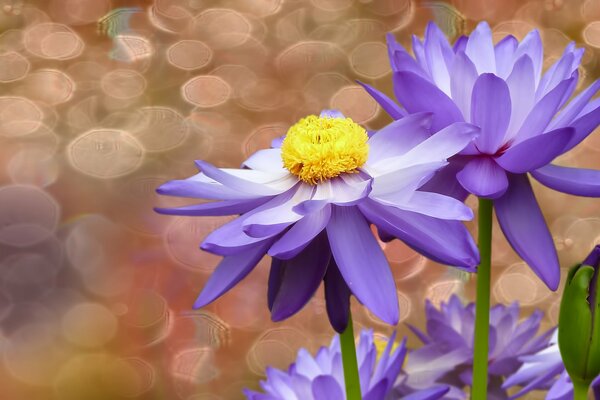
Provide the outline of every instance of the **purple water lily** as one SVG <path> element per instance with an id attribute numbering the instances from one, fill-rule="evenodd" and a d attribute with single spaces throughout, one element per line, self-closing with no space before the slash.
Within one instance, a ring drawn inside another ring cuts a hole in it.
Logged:
<path id="1" fill-rule="evenodd" d="M 450 390 L 445 399 L 467 399 L 463 387 L 472 385 L 473 344 L 475 309 L 474 302 L 464 306 L 457 296 L 453 295 L 447 303 L 442 303 L 439 310 L 427 300 L 426 306 L 427 328 L 425 333 L 411 326 L 412 330 L 425 345 L 411 352 L 405 367 L 408 378 L 405 384 L 415 389 L 429 387 L 433 384 L 440 383 L 450 385 Z M 488 390 L 488 399 L 507 399 L 508 396 L 502 385 L 502 379 L 517 370 L 522 364 L 521 357 L 534 354 L 547 347 L 552 334 L 552 330 L 537 336 L 543 314 L 537 310 L 526 320 L 519 322 L 519 307 L 516 302 L 508 306 L 497 304 L 490 309 L 490 334 L 488 364 L 489 381 Z"/>
<path id="2" fill-rule="evenodd" d="M 338 111 L 326 110 L 319 116 L 309 116 L 291 127 L 284 139 L 274 141 L 274 148 L 258 151 L 243 163 L 244 169 L 220 169 L 204 161 L 196 161 L 201 173 L 184 180 L 169 181 L 157 190 L 162 194 L 219 201 L 157 211 L 168 214 L 197 216 L 216 215 L 242 215 L 208 235 L 201 245 L 202 249 L 224 257 L 206 284 L 194 306 L 201 307 L 213 301 L 231 288 L 247 275 L 266 253 L 273 258 L 269 279 L 268 303 L 274 322 L 284 319 L 301 310 L 324 280 L 327 312 L 334 328 L 341 333 L 347 325 L 350 293 L 386 323 L 397 324 L 399 315 L 396 286 L 386 258 L 370 229 L 370 222 L 432 259 L 472 271 L 479 261 L 476 246 L 460 220 L 472 219 L 472 211 L 454 198 L 417 189 L 439 169 L 447 164 L 446 159 L 464 148 L 477 135 L 477 129 L 466 123 L 451 124 L 434 136 L 430 135 L 431 114 L 423 113 L 408 116 L 392 123 L 369 138 L 364 129 Z"/>
<path id="3" fill-rule="evenodd" d="M 511 400 L 522 397 L 533 390 L 548 390 L 546 400 L 569 400 L 573 399 L 573 386 L 563 364 L 558 345 L 558 334 L 555 332 L 550 342 L 550 346 L 533 355 L 522 357 L 521 360 L 524 364 L 513 374 L 508 377 L 503 384 L 502 387 L 506 389 L 517 386 L 521 386 L 520 390 L 510 397 Z M 596 399 L 600 400 L 600 375 L 592 384 L 592 389 Z"/>
<path id="4" fill-rule="evenodd" d="M 451 161 L 451 165 L 424 187 L 463 199 L 470 193 L 480 197 L 493 199 L 497 217 L 505 236 L 517 253 L 523 258 L 550 289 L 557 290 L 560 277 L 558 260 L 552 239 L 529 182 L 528 173 L 544 185 L 562 192 L 583 196 L 600 197 L 600 171 L 564 167 L 551 164 L 556 157 L 570 150 L 588 136 L 600 124 L 600 99 L 590 100 L 600 87 L 600 81 L 596 81 L 569 102 L 578 82 L 578 68 L 583 52 L 570 43 L 561 57 L 542 75 L 543 49 L 539 31 L 533 30 L 520 42 L 510 34 L 494 46 L 491 31 L 487 23 L 481 22 L 469 37 L 460 37 L 452 47 L 437 26 L 431 22 L 426 29 L 424 42 L 413 36 L 412 43 L 414 58 L 389 34 L 388 46 L 393 75 L 395 96 L 404 109 L 370 86 L 364 85 L 367 90 L 393 118 L 398 119 L 409 113 L 430 112 L 434 114 L 432 129 L 436 131 L 456 122 L 469 121 L 481 128 L 480 136 Z"/>
<path id="5" fill-rule="evenodd" d="M 339 338 L 335 336 L 329 347 L 322 347 L 313 358 L 305 348 L 299 351 L 296 361 L 285 371 L 270 368 L 266 370 L 267 380 L 259 382 L 265 393 L 260 393 L 246 389 L 244 392 L 249 400 L 329 400 L 346 398 Z M 404 341 L 395 344 L 395 333 L 388 340 L 375 338 L 371 330 L 362 330 L 357 351 L 361 390 L 364 400 L 390 400 L 394 399 L 415 400 L 430 400 L 441 399 L 449 389 L 443 385 L 436 385 L 423 390 L 412 390 L 402 385 L 407 378 L 402 369 L 407 350 Z"/>

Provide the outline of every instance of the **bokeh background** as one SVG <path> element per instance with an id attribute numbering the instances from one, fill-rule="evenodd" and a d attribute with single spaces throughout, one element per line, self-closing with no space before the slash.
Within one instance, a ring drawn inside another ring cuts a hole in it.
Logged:
<path id="1" fill-rule="evenodd" d="M 153 190 L 164 181 L 194 174 L 194 159 L 206 159 L 220 166 L 236 166 L 255 150 L 263 148 L 305 114 L 317 113 L 323 108 L 336 108 L 369 128 L 378 129 L 391 120 L 354 81 L 360 79 L 391 95 L 391 75 L 384 43 L 387 31 L 408 47 L 411 34 L 422 35 L 427 21 L 434 20 L 452 37 L 469 32 L 479 20 L 488 20 L 498 38 L 510 33 L 522 38 L 531 28 L 539 28 L 544 38 L 546 67 L 555 61 L 570 40 L 586 48 L 580 75 L 584 86 L 600 75 L 600 2 L 596 0 L 458 0 L 451 2 L 403 0 L 167 0 L 145 1 L 87 0 L 0 1 L 0 398 L 4 400 L 157 399 L 208 400 L 241 398 L 242 387 L 257 387 L 266 366 L 287 367 L 301 346 L 314 350 L 331 339 L 321 291 L 298 315 L 278 325 L 270 321 L 266 305 L 267 259 L 232 291 L 205 309 L 193 311 L 191 305 L 219 258 L 197 249 L 202 237 L 228 218 L 167 217 L 154 214 L 152 207 L 183 204 L 177 199 L 159 198 Z M 396 241 L 383 245 L 392 264 L 401 305 L 401 325 L 387 327 L 355 304 L 356 327 L 368 326 L 385 335 L 395 329 L 408 336 L 410 347 L 419 345 L 404 323 L 423 326 L 424 299 L 439 303 L 454 293 L 473 300 L 473 279 L 427 260 Z M 585 255 L 600 236 L 600 200 L 570 197 L 533 184 L 557 245 L 564 270 Z M 524 315 L 539 307 L 545 311 L 544 329 L 556 325 L 559 295 L 548 291 L 508 247 L 496 226 L 494 231 L 493 302 L 521 302 Z M 564 165 L 600 168 L 600 130 L 558 162 Z"/>

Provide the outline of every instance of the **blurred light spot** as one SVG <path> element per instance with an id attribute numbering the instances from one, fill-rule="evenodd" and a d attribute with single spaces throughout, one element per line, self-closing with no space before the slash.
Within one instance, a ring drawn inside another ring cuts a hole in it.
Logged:
<path id="1" fill-rule="evenodd" d="M 59 218 L 59 206 L 54 199 L 41 189 L 32 186 L 20 185 L 0 186 L 0 243 L 21 247 L 33 245 L 47 239 L 57 227 Z"/>
<path id="2" fill-rule="evenodd" d="M 193 15 L 183 7 L 178 5 L 172 0 L 155 0 L 154 5 L 148 7 L 147 12 L 148 19 L 153 27 L 170 34 L 175 34 L 190 27 Z"/>
<path id="3" fill-rule="evenodd" d="M 347 117 L 352 118 L 355 122 L 360 124 L 367 122 L 376 116 L 379 108 L 376 101 L 360 86 L 355 85 L 343 87 L 334 94 L 330 101 L 331 108 L 338 109 Z"/>
<path id="4" fill-rule="evenodd" d="M 201 68 L 209 64 L 212 58 L 212 51 L 205 43 L 195 40 L 181 40 L 167 48 L 167 61 L 175 67 L 185 70 L 192 70 Z"/>
<path id="5" fill-rule="evenodd" d="M 181 90 L 183 98 L 190 103 L 200 107 L 214 107 L 224 103 L 228 100 L 231 94 L 231 88 L 224 80 L 218 77 L 209 75 L 205 75 L 192 78 L 183 85 Z"/>
<path id="6" fill-rule="evenodd" d="M 195 385 L 202 384 L 212 381 L 219 375 L 220 371 L 218 370 L 214 361 L 214 351 L 210 348 L 192 348 L 181 351 L 174 355 L 170 370 L 171 373 L 176 379 L 191 383 Z"/>
<path id="7" fill-rule="evenodd" d="M 125 175 L 134 171 L 141 165 L 143 158 L 144 150 L 141 144 L 132 136 L 128 133 L 124 131 L 100 129 L 96 129 L 84 133 L 79 136 L 70 143 L 67 150 L 70 161 L 73 167 L 82 173 L 99 178 L 113 178 Z"/>
<path id="8" fill-rule="evenodd" d="M 140 115 L 141 124 L 132 133 L 142 144 L 145 150 L 149 152 L 168 151 L 182 144 L 189 135 L 189 128 L 187 122 L 179 112 L 174 109 L 165 107 L 143 107 L 136 112 Z"/>
<path id="9" fill-rule="evenodd" d="M 341 88 L 352 84 L 353 82 L 343 75 L 335 72 L 318 73 L 310 79 L 305 85 L 302 91 L 304 95 L 310 100 L 313 100 L 323 108 L 328 107 L 331 97 Z"/>
<path id="10" fill-rule="evenodd" d="M 174 330 L 186 338 L 190 338 L 193 342 L 202 347 L 218 348 L 224 346 L 229 345 L 231 341 L 231 327 L 217 315 L 206 311 L 194 311 L 188 312 L 176 318 L 174 325 Z"/>
<path id="11" fill-rule="evenodd" d="M 120 360 L 127 365 L 132 373 L 131 379 L 126 386 L 125 386 L 120 390 L 120 394 L 128 398 L 137 398 L 150 390 L 154 386 L 156 379 L 156 373 L 152 365 L 148 362 L 138 357 L 127 357 Z"/>
<path id="12" fill-rule="evenodd" d="M 122 316 L 122 320 L 131 330 L 130 334 L 133 342 L 141 346 L 151 346 L 161 342 L 169 335 L 173 323 L 171 312 L 164 297 L 155 291 L 147 289 L 141 289 L 130 293 L 130 299 L 127 313 Z"/>
<path id="13" fill-rule="evenodd" d="M 341 70 L 347 63 L 347 58 L 343 51 L 333 43 L 323 42 L 309 42 L 307 41 L 294 44 L 286 49 L 277 57 L 276 62 L 277 68 L 281 74 L 293 76 L 299 79 L 309 75 L 315 72 L 322 72 L 336 70 Z"/>
<path id="14" fill-rule="evenodd" d="M 233 10 L 229 9 L 214 8 L 203 11 L 194 18 L 191 29 L 192 36 L 206 43 L 212 48 L 219 49 L 226 48 L 230 48 L 241 45 L 248 39 L 252 28 L 248 20 L 241 14 Z"/>
<path id="15" fill-rule="evenodd" d="M 22 89 L 26 96 L 43 102 L 50 105 L 57 105 L 69 101 L 74 94 L 76 86 L 74 81 L 67 75 L 61 71 L 53 69 L 41 69 L 32 73 L 24 80 Z"/>
<path id="16" fill-rule="evenodd" d="M 13 182 L 19 184 L 28 184 L 38 186 L 43 188 L 55 183 L 59 175 L 59 166 L 53 149 L 30 147 L 32 148 L 25 148 L 17 152 L 9 161 L 7 167 L 7 172 Z"/>
<path id="17" fill-rule="evenodd" d="M 147 38 L 135 35 L 126 35 L 118 35 L 113 38 L 113 48 L 110 53 L 110 57 L 116 60 L 128 63 L 132 63 L 149 58 L 153 55 L 154 51 L 152 44 Z"/>
<path id="18" fill-rule="evenodd" d="M 595 21 L 590 23 L 584 28 L 583 33 L 583 37 L 586 43 L 596 48 L 600 48 L 600 21 Z"/>
<path id="19" fill-rule="evenodd" d="M 82 25 L 94 22 L 104 15 L 110 8 L 110 0 L 52 0 L 49 5 L 49 11 L 52 17 L 55 21 L 64 23 L 70 25 Z"/>
<path id="20" fill-rule="evenodd" d="M 97 21 L 97 27 L 98 33 L 113 38 L 122 33 L 126 33 L 130 31 L 130 20 L 134 15 L 143 11 L 141 7 L 117 7 L 119 8 L 112 9 Z"/>
<path id="21" fill-rule="evenodd" d="M 277 13 L 281 10 L 284 0 L 246 0 L 242 2 L 235 0 L 230 0 L 226 3 L 232 6 L 243 12 L 250 13 L 257 17 L 263 18 Z"/>
<path id="22" fill-rule="evenodd" d="M 164 237 L 166 247 L 168 252 L 174 260 L 187 269 L 197 272 L 208 272 L 213 270 L 222 257 L 203 251 L 198 248 L 199 243 L 212 231 L 233 219 L 232 217 L 206 217 L 201 219 L 184 217 L 186 218 L 177 218 L 170 224 Z"/>
<path id="23" fill-rule="evenodd" d="M 53 290 L 56 285 L 56 276 L 61 265 L 53 265 L 52 261 L 45 258 L 44 254 L 34 253 L 19 253 L 10 255 L 1 261 L 3 292 L 10 296 L 11 300 L 16 301 L 30 301 L 38 299 L 47 293 Z"/>
<path id="24" fill-rule="evenodd" d="M 233 92 L 232 97 L 236 98 L 240 96 L 243 91 L 248 87 L 255 84 L 257 77 L 256 73 L 244 65 L 226 64 L 228 65 L 221 65 L 210 72 L 210 75 L 217 76 L 219 77 L 228 83 Z"/>
<path id="25" fill-rule="evenodd" d="M 517 301 L 524 306 L 529 306 L 540 302 L 544 300 L 551 294 L 539 278 L 534 274 L 526 263 L 522 262 L 518 262 L 507 268 L 494 283 L 494 294 L 498 300 L 503 303 L 508 304 Z"/>
<path id="26" fill-rule="evenodd" d="M 453 280 L 449 280 L 439 281 L 432 284 L 427 288 L 425 298 L 430 300 L 434 306 L 439 307 L 442 302 L 446 302 L 450 297 L 454 293 L 463 285 L 462 281 L 455 279 Z"/>
<path id="27" fill-rule="evenodd" d="M 387 48 L 383 43 L 375 42 L 362 43 L 354 49 L 350 55 L 351 64 L 355 71 L 360 75 L 375 79 L 382 77 L 390 71 Z"/>
<path id="28" fill-rule="evenodd" d="M 283 43 L 290 44 L 304 40 L 308 38 L 307 25 L 309 17 L 307 16 L 308 10 L 304 7 L 292 11 L 283 16 L 279 17 L 275 25 L 275 33 L 278 40 Z"/>
<path id="29" fill-rule="evenodd" d="M 398 300 L 399 304 L 400 315 L 399 322 L 400 323 L 406 320 L 410 315 L 412 311 L 412 302 L 409 296 L 403 293 L 404 292 L 397 291 Z M 370 310 L 365 308 L 367 317 L 369 318 L 370 322 L 378 324 L 386 324 L 373 314 Z"/>
<path id="30" fill-rule="evenodd" d="M 71 59 L 79 56 L 83 51 L 85 46 L 83 40 L 73 31 L 65 25 L 49 22 L 34 25 L 25 31 L 23 39 L 25 48 L 34 55 L 41 58 L 61 60 Z"/>
<path id="31" fill-rule="evenodd" d="M 108 70 L 107 66 L 91 61 L 81 61 L 70 65 L 66 70 L 68 74 L 76 83 L 78 91 L 98 90 L 100 80 Z"/>
<path id="32" fill-rule="evenodd" d="M 440 28 L 451 40 L 455 39 L 459 36 L 466 33 L 466 17 L 456 8 L 451 4 L 441 1 L 427 1 L 421 3 L 421 6 L 430 10 L 433 16 L 435 22 Z"/>
<path id="33" fill-rule="evenodd" d="M 259 338 L 253 344 L 247 355 L 246 361 L 251 371 L 257 375 L 264 376 L 266 368 L 269 367 L 287 370 L 288 366 L 294 361 L 297 351 L 302 347 L 309 347 L 310 342 L 308 337 L 299 330 L 291 328 L 274 328 L 263 332 Z"/>
<path id="34" fill-rule="evenodd" d="M 8 52 L 12 51 L 19 52 L 25 49 L 23 41 L 24 34 L 23 30 L 17 29 L 9 29 L 0 33 L 0 50 L 3 52 Z"/>
<path id="35" fill-rule="evenodd" d="M 6 83 L 16 81 L 25 77 L 29 71 L 30 67 L 29 61 L 19 53 L 12 51 L 6 53 L 0 54 L 0 83 Z"/>
<path id="36" fill-rule="evenodd" d="M 245 157 L 248 157 L 257 151 L 263 149 L 267 149 L 271 147 L 272 140 L 285 135 L 290 125 L 283 123 L 274 123 L 260 126 L 250 133 L 243 143 L 243 152 Z"/>
<path id="37" fill-rule="evenodd" d="M 101 304 L 95 303 L 81 303 L 74 306 L 66 312 L 62 319 L 62 332 L 66 339 L 75 344 L 84 347 L 99 347 L 104 345 L 114 337 L 117 331 L 118 325 L 116 317 L 106 307 Z"/>
<path id="38" fill-rule="evenodd" d="M 143 75 L 134 70 L 128 69 L 118 69 L 109 72 L 102 78 L 101 83 L 102 90 L 109 96 L 120 99 L 130 99 L 140 96 L 145 91 L 147 83 Z"/>
<path id="39" fill-rule="evenodd" d="M 2 96 L 0 99 L 0 135 L 8 137 L 16 137 L 30 134 L 35 131 L 41 126 L 41 122 L 44 117 L 42 110 L 34 103 L 30 100 L 22 97 Z"/>
<path id="40" fill-rule="evenodd" d="M 241 105 L 251 110 L 259 111 L 275 109 L 284 106 L 287 101 L 287 97 L 283 88 L 278 81 L 270 79 L 260 79 L 248 85 L 242 90 L 240 99 Z"/>
<path id="41" fill-rule="evenodd" d="M 316 7 L 322 10 L 329 11 L 339 11 L 347 8 L 351 6 L 354 0 L 311 0 L 311 3 Z"/>

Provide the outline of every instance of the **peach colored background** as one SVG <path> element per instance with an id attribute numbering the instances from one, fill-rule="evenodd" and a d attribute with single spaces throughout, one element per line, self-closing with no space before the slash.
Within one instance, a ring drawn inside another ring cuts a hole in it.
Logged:
<path id="1" fill-rule="evenodd" d="M 488 20 L 498 38 L 510 32 L 520 38 L 533 27 L 542 30 L 547 67 L 571 39 L 587 49 L 580 72 L 585 85 L 600 75 L 600 4 L 595 0 L 458 0 L 451 3 L 399 0 L 161 0 L 152 1 L 62 0 L 36 1 L 0 0 L 0 397 L 7 400 L 152 399 L 212 400 L 241 398 L 241 387 L 256 387 L 266 365 L 287 367 L 301 345 L 313 349 L 328 342 L 333 332 L 327 323 L 321 291 L 299 315 L 279 324 L 270 323 L 266 305 L 267 260 L 229 294 L 203 310 L 191 311 L 191 305 L 219 258 L 197 250 L 202 237 L 228 218 L 182 218 L 155 215 L 151 207 L 180 204 L 180 200 L 159 198 L 153 192 L 161 182 L 194 174 L 193 159 L 206 159 L 220 166 L 238 166 L 245 156 L 267 145 L 303 115 L 334 107 L 374 130 L 390 120 L 354 81 L 360 79 L 391 95 L 391 77 L 383 35 L 390 31 L 408 47 L 410 34 L 422 35 L 426 21 L 435 20 L 450 34 L 468 33 L 479 20 Z M 397 242 L 384 245 L 397 279 L 402 322 L 396 329 L 408 336 L 411 347 L 418 344 L 403 322 L 422 326 L 424 298 L 439 302 L 455 293 L 473 299 L 471 278 L 428 261 Z M 534 185 L 565 268 L 582 258 L 600 236 L 600 200 L 571 197 Z M 559 296 L 547 290 L 505 243 L 496 226 L 494 233 L 493 299 L 497 302 L 519 301 L 527 313 L 537 307 L 545 310 L 544 329 L 556 324 Z M 600 131 L 559 161 L 567 165 L 600 168 Z M 356 323 L 386 335 L 392 331 L 355 304 Z M 129 29 L 119 16 L 97 23 L 111 8 L 140 7 L 130 12 Z"/>

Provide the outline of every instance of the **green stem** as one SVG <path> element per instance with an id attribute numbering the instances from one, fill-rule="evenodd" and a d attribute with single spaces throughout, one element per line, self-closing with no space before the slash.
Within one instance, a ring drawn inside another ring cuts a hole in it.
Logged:
<path id="1" fill-rule="evenodd" d="M 340 336 L 340 340 L 343 366 L 347 400 L 361 400 L 361 392 L 357 361 L 353 328 L 352 316 L 349 312 L 348 324 L 345 330 Z"/>
<path id="2" fill-rule="evenodd" d="M 576 381 L 573 381 L 574 393 L 574 400 L 587 400 L 588 398 L 588 392 L 589 384 L 584 383 Z"/>
<path id="3" fill-rule="evenodd" d="M 478 243 L 481 260 L 477 272 L 475 324 L 474 347 L 473 382 L 471 399 L 476 400 L 485 400 L 487 396 L 488 358 L 489 342 L 488 344 L 489 330 L 490 298 L 491 272 L 491 255 L 492 221 L 493 204 L 492 200 L 479 198 L 478 225 Z"/>

